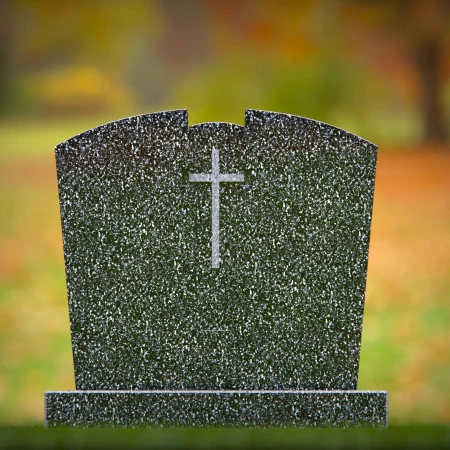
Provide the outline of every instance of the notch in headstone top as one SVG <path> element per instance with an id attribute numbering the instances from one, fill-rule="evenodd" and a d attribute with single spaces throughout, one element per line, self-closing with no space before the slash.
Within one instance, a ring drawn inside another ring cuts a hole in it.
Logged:
<path id="1" fill-rule="evenodd" d="M 76 392 L 46 392 L 46 426 L 349 426 L 387 426 L 387 393 L 383 391 L 357 391 L 357 386 L 377 147 L 359 137 L 321 122 L 286 114 L 246 110 L 245 126 L 223 123 L 210 123 L 188 126 L 186 109 L 133 117 L 97 127 L 56 146 L 58 182 L 75 375 Z"/>

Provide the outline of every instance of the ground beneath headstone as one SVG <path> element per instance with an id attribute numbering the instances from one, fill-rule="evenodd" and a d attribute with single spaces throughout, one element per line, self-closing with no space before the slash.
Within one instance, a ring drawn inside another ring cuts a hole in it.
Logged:
<path id="1" fill-rule="evenodd" d="M 179 449 L 183 448 L 202 449 L 212 448 L 219 449 L 242 449 L 246 448 L 259 449 L 305 448 L 316 449 L 398 449 L 442 449 L 450 447 L 450 426 L 430 426 L 428 427 L 393 427 L 381 430 L 355 429 L 273 429 L 258 430 L 240 429 L 136 429 L 132 430 L 90 429 L 86 430 L 29 428 L 8 428 L 0 429 L 0 448 L 10 449 L 21 448 L 33 449 L 42 448 L 50 450 L 73 448 L 106 449 L 133 448 L 145 449 L 160 448 Z"/>

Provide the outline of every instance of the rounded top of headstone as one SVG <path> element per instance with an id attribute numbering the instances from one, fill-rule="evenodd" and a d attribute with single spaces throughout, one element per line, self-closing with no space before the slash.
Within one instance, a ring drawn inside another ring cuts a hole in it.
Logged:
<path id="1" fill-rule="evenodd" d="M 184 128 L 188 128 L 188 116 L 187 109 L 181 109 L 179 110 L 173 110 L 137 115 L 100 125 L 77 135 L 57 145 L 55 149 L 57 153 L 61 149 L 73 146 L 78 147 L 83 143 L 87 141 L 96 141 L 100 142 L 106 139 L 110 140 L 113 139 L 122 133 L 124 129 L 133 129 L 139 133 L 147 133 L 149 128 L 155 125 L 171 127 L 175 126 Z"/>
<path id="2" fill-rule="evenodd" d="M 249 131 L 259 131 L 268 127 L 283 128 L 286 132 L 290 127 L 294 133 L 294 129 L 299 130 L 303 130 L 308 129 L 309 131 L 318 135 L 328 135 L 340 140 L 347 139 L 376 151 L 378 147 L 374 144 L 354 134 L 347 131 L 323 122 L 295 115 L 261 110 L 245 109 L 245 128 Z"/>
<path id="3" fill-rule="evenodd" d="M 188 109 L 180 109 L 143 114 L 126 118 L 100 125 L 77 135 L 59 144 L 55 148 L 56 152 L 69 147 L 79 147 L 87 143 L 100 143 L 106 140 L 112 141 L 122 134 L 124 129 L 131 130 L 140 134 L 146 134 L 157 125 L 160 129 L 166 127 L 179 127 L 195 131 L 217 130 L 217 132 L 227 130 L 232 131 L 245 130 L 251 132 L 259 132 L 267 127 L 272 128 L 292 129 L 292 132 L 304 130 L 321 135 L 327 135 L 331 138 L 341 139 L 345 138 L 352 142 L 376 151 L 376 145 L 354 134 L 334 126 L 315 120 L 296 115 L 262 110 L 245 109 L 245 126 L 226 122 L 206 122 L 188 126 Z"/>

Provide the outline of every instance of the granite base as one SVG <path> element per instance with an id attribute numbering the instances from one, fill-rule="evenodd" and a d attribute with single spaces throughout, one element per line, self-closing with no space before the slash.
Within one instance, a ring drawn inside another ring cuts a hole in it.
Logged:
<path id="1" fill-rule="evenodd" d="M 247 391 L 243 390 L 191 391 L 49 391 L 45 393 L 45 427 L 251 427 L 255 428 L 270 427 L 387 427 L 388 410 L 387 405 L 388 396 L 386 391 Z"/>

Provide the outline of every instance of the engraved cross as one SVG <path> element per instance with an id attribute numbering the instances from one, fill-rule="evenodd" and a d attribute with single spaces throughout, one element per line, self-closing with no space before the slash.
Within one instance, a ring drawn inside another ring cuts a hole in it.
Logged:
<path id="1" fill-rule="evenodd" d="M 211 174 L 189 174 L 189 182 L 210 182 L 212 187 L 212 264 L 212 268 L 219 268 L 220 257 L 219 248 L 219 226 L 220 204 L 220 191 L 219 182 L 244 182 L 244 174 L 220 174 L 219 163 L 219 149 L 212 149 L 212 170 Z"/>

